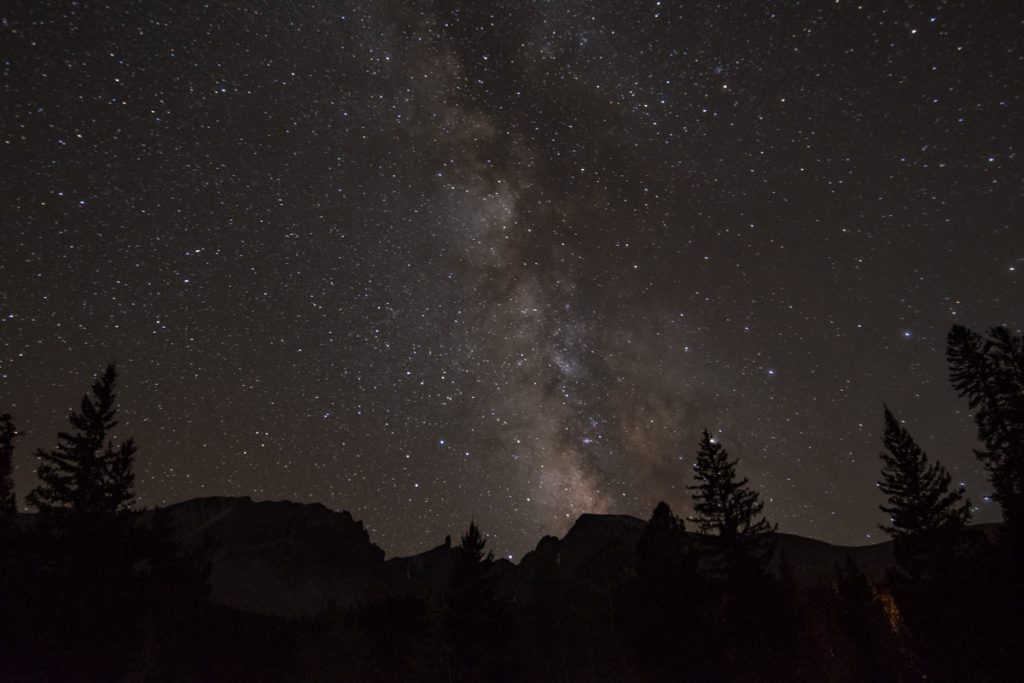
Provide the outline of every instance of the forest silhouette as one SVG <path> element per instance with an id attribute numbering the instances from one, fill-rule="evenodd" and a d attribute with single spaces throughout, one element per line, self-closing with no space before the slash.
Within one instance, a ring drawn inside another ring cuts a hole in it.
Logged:
<path id="1" fill-rule="evenodd" d="M 683 520 L 661 501 L 638 533 L 613 535 L 585 570 L 570 565 L 565 545 L 546 537 L 512 577 L 507 561 L 494 559 L 484 531 L 472 520 L 457 545 L 449 540 L 377 582 L 385 587 L 343 604 L 330 600 L 313 614 L 289 617 L 240 610 L 211 600 L 211 559 L 219 541 L 210 536 L 183 543 L 170 510 L 137 510 L 134 504 L 134 440 L 117 437 L 116 368 L 109 365 L 96 379 L 52 449 L 34 453 L 39 484 L 24 496 L 31 513 L 18 512 L 12 476 L 20 432 L 12 415 L 0 414 L 0 681 L 33 681 L 1011 681 L 1024 669 L 1024 441 L 1024 339 L 998 326 L 982 334 L 954 325 L 946 340 L 951 386 L 972 410 L 982 448 L 978 449 L 1004 522 L 986 530 L 970 526 L 971 503 L 940 462 L 932 461 L 889 407 L 883 405 L 878 489 L 885 495 L 880 526 L 892 539 L 892 561 L 882 576 L 870 576 L 849 556 L 836 563 L 830 582 L 801 582 L 798 569 L 778 544 L 777 526 L 763 516 L 763 502 L 725 446 L 705 430 L 697 449 L 692 483 L 693 516 Z M 383 553 L 365 541 L 366 555 L 334 558 L 343 563 L 384 567 Z M 349 552 L 318 546 L 316 553 Z"/>

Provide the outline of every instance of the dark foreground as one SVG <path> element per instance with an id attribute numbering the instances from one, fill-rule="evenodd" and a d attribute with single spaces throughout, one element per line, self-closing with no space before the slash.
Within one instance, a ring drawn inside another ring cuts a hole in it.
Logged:
<path id="1" fill-rule="evenodd" d="M 5 534 L 0 601 L 0 679 L 14 681 L 945 681 L 1010 681 L 1021 671 L 1022 602 L 1019 566 L 1001 533 L 972 531 L 913 550 L 930 560 L 921 572 L 907 572 L 910 561 L 861 569 L 854 560 L 836 556 L 826 575 L 805 565 L 824 561 L 782 537 L 768 536 L 729 547 L 722 541 L 685 533 L 665 505 L 646 523 L 631 518 L 586 516 L 565 539 L 546 538 L 517 566 L 489 558 L 479 534 L 414 557 L 385 561 L 378 548 L 324 522 L 298 524 L 295 515 L 339 515 L 305 506 L 248 503 L 233 513 L 214 499 L 135 519 L 132 527 L 74 534 L 75 545 L 60 545 L 25 523 Z M 267 615 L 212 603 L 211 582 L 219 597 L 272 594 Z M 286 603 L 316 584 L 323 602 Z M 331 577 L 295 577 L 304 566 L 312 574 L 330 569 Z M 259 528 L 248 528 L 255 511 Z"/>

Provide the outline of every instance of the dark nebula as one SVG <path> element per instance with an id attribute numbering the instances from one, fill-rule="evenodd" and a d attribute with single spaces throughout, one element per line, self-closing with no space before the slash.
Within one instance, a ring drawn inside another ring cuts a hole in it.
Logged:
<path id="1" fill-rule="evenodd" d="M 685 516 L 699 431 L 706 425 L 737 456 L 781 530 L 850 545 L 880 540 L 878 477 L 883 401 L 902 417 L 923 447 L 967 486 L 979 522 L 997 519 L 966 406 L 949 388 L 943 349 L 950 324 L 1024 326 L 1021 133 L 1024 129 L 1024 7 L 1016 3 L 662 2 L 38 2 L 6 2 L 0 11 L 0 403 L 29 434 L 19 443 L 16 478 L 22 496 L 35 484 L 32 450 L 50 445 L 93 375 L 114 360 L 121 374 L 122 435 L 136 436 L 139 503 L 151 506 L 212 494 L 321 502 L 365 520 L 376 543 L 397 554 L 424 549 L 476 519 L 499 553 L 520 556 L 544 533 L 562 533 L 582 511 L 646 515 L 662 498 Z"/>

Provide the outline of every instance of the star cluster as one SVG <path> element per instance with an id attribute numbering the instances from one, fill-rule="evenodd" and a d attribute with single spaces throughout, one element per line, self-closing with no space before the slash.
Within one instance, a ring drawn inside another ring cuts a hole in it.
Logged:
<path id="1" fill-rule="evenodd" d="M 520 556 L 544 533 L 560 533 L 583 511 L 646 515 L 662 498 L 684 514 L 699 429 L 714 429 L 767 501 L 766 512 L 783 530 L 847 544 L 877 540 L 881 405 L 887 401 L 926 449 L 966 485 L 982 521 L 994 519 L 984 473 L 974 460 L 972 419 L 945 381 L 944 336 L 951 323 L 1024 325 L 1021 132 L 1024 128 L 1024 12 L 1011 3 L 780 3 L 384 0 L 374 2 L 13 2 L 0 10 L 0 404 L 28 433 L 19 446 L 16 479 L 22 495 L 34 484 L 31 449 L 48 445 L 93 374 L 113 359 L 121 372 L 122 433 L 138 438 L 137 489 L 142 505 L 158 505 L 204 494 L 319 501 L 365 519 L 374 540 L 393 553 L 420 551 L 477 519 L 499 553 Z"/>

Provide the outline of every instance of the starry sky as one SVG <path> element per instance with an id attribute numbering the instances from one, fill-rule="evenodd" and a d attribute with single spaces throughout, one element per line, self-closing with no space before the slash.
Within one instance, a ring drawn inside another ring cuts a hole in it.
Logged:
<path id="1" fill-rule="evenodd" d="M 974 454 L 974 424 L 945 377 L 944 334 L 954 324 L 1024 326 L 1024 159 L 1024 6 L 1013 2 L 832 2 L 316 0 L 305 2 L 7 1 L 0 10 L 0 404 L 27 433 L 15 455 L 20 495 L 35 484 L 32 451 L 53 441 L 94 374 L 112 360 L 120 369 L 121 434 L 137 437 L 138 502 L 148 507 L 211 494 L 295 500 L 351 510 L 390 555 L 421 551 L 477 519 L 498 554 L 520 557 L 545 533 L 562 534 L 583 511 L 648 515 L 660 499 L 685 516 L 699 431 L 706 425 L 735 454 L 781 530 L 848 545 L 882 541 L 877 488 L 883 401 L 888 403 L 924 448 L 966 485 L 982 522 L 999 518 Z"/>

